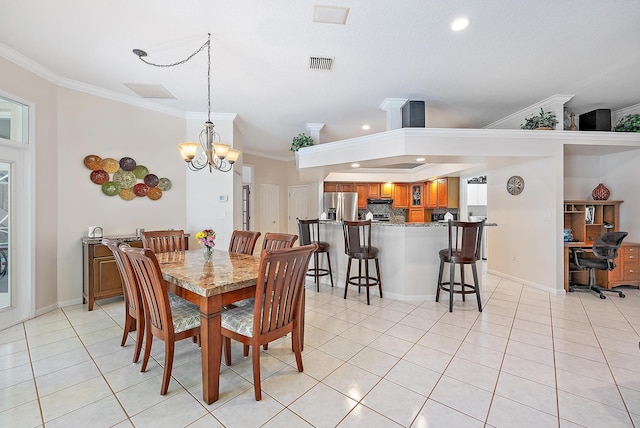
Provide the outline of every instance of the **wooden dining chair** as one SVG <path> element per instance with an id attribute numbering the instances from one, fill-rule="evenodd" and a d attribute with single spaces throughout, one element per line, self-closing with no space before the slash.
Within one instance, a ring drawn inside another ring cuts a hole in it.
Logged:
<path id="1" fill-rule="evenodd" d="M 158 230 L 156 231 L 145 231 L 141 232 L 141 236 L 144 248 L 150 249 L 155 253 L 180 252 L 185 252 L 185 247 L 184 230 Z"/>
<path id="2" fill-rule="evenodd" d="M 297 235 L 281 233 L 274 233 L 270 232 L 265 234 L 264 238 L 263 243 L 262 251 L 269 250 L 276 250 L 280 249 L 291 248 L 295 242 L 298 238 Z"/>
<path id="3" fill-rule="evenodd" d="M 221 330 L 224 344 L 225 364 L 231 365 L 230 341 L 233 339 L 252 347 L 254 389 L 256 402 L 261 400 L 260 357 L 260 346 L 291 333 L 293 350 L 295 354 L 298 371 L 303 372 L 300 335 L 302 327 L 301 320 L 302 305 L 299 303 L 303 295 L 304 284 L 311 256 L 318 247 L 317 243 L 305 246 L 275 250 L 264 250 L 261 254 L 256 290 L 255 304 L 251 306 L 243 306 L 227 311 L 222 311 Z"/>
<path id="4" fill-rule="evenodd" d="M 152 342 L 154 336 L 165 343 L 164 373 L 160 392 L 162 396 L 167 393 L 171 375 L 176 341 L 200 335 L 200 311 L 198 306 L 179 297 L 175 296 L 175 303 L 171 304 L 159 264 L 154 252 L 149 249 L 136 249 L 125 244 L 120 247 L 124 253 L 129 259 L 145 299 L 146 330 L 145 349 L 141 371 L 145 372 L 148 363 Z"/>
<path id="5" fill-rule="evenodd" d="M 234 230 L 232 234 L 229 246 L 228 253 L 234 253 L 252 255 L 257 241 L 261 233 L 257 231 Z"/>
<path id="6" fill-rule="evenodd" d="M 120 276 L 122 285 L 124 291 L 125 309 L 125 318 L 124 329 L 121 346 L 125 346 L 128 335 L 131 331 L 136 330 L 136 343 L 133 358 L 133 364 L 138 361 L 141 350 L 145 327 L 145 320 L 143 302 L 143 298 L 131 265 L 128 258 L 120 248 L 121 242 L 111 239 L 104 238 L 101 243 L 108 247 L 113 253 Z"/>

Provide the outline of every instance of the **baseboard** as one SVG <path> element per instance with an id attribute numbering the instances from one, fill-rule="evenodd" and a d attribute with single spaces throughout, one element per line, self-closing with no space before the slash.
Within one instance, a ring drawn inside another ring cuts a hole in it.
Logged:
<path id="1" fill-rule="evenodd" d="M 59 308 L 58 302 L 54 304 L 50 305 L 37 309 L 35 312 L 35 317 L 37 317 L 47 313 L 55 310 Z"/>
<path id="2" fill-rule="evenodd" d="M 516 282 L 521 283 L 524 285 L 553 294 L 558 295 L 563 295 L 566 293 L 564 288 L 560 289 L 553 288 L 519 278 L 500 272 L 489 269 L 486 272 Z"/>

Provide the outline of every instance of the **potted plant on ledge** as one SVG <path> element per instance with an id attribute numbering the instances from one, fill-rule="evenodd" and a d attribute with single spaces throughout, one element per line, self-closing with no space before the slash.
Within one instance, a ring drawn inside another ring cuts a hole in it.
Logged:
<path id="1" fill-rule="evenodd" d="M 531 129 L 546 130 L 550 130 L 554 129 L 558 121 L 554 112 L 546 112 L 540 107 L 540 113 L 536 115 L 529 116 L 525 118 L 525 123 L 520 126 L 521 129 Z"/>
<path id="2" fill-rule="evenodd" d="M 640 114 L 631 114 L 621 118 L 618 122 L 614 129 L 615 132 L 640 132 Z"/>
<path id="3" fill-rule="evenodd" d="M 313 146 L 314 144 L 313 139 L 307 134 L 302 133 L 297 136 L 293 137 L 291 146 L 289 150 L 294 153 L 298 151 L 300 148 L 304 147 Z"/>

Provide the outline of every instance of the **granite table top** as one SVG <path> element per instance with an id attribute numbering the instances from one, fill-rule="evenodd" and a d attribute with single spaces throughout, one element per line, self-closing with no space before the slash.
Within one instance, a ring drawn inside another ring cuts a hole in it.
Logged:
<path id="1" fill-rule="evenodd" d="M 178 253 L 165 253 L 157 254 L 157 258 L 161 268 L 164 279 L 169 282 L 204 297 L 208 297 L 256 285 L 259 270 L 260 260 L 259 256 L 230 253 L 226 251 L 214 249 L 212 263 L 205 263 L 202 248 L 186 251 L 182 254 Z"/>

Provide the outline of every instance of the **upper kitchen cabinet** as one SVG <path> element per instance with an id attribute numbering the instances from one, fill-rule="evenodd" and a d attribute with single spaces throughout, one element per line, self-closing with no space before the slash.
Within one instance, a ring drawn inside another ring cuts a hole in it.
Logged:
<path id="1" fill-rule="evenodd" d="M 324 182 L 324 192 L 355 192 L 357 191 L 355 183 L 332 182 Z"/>
<path id="2" fill-rule="evenodd" d="M 459 177 L 447 177 L 426 182 L 425 184 L 427 196 L 426 201 L 426 206 L 429 208 L 459 208 Z"/>
<path id="3" fill-rule="evenodd" d="M 380 185 L 380 197 L 384 199 L 385 198 L 393 198 L 394 183 L 384 183 Z"/>
<path id="4" fill-rule="evenodd" d="M 369 196 L 369 183 L 356 183 L 356 190 L 358 194 L 358 208 L 361 209 L 367 209 L 367 200 Z"/>
<path id="5" fill-rule="evenodd" d="M 424 198 L 423 197 L 423 183 L 415 183 L 410 186 L 410 192 L 411 190 L 410 199 L 410 207 L 423 207 Z"/>
<path id="6" fill-rule="evenodd" d="M 378 183 L 368 183 L 368 198 L 373 199 L 380 199 L 380 184 Z"/>
<path id="7" fill-rule="evenodd" d="M 404 183 L 397 183 L 393 185 L 393 203 L 392 208 L 409 208 L 409 185 Z"/>
<path id="8" fill-rule="evenodd" d="M 476 206 L 482 206 L 487 205 L 487 184 L 480 184 L 468 183 L 467 186 L 467 205 Z"/>

